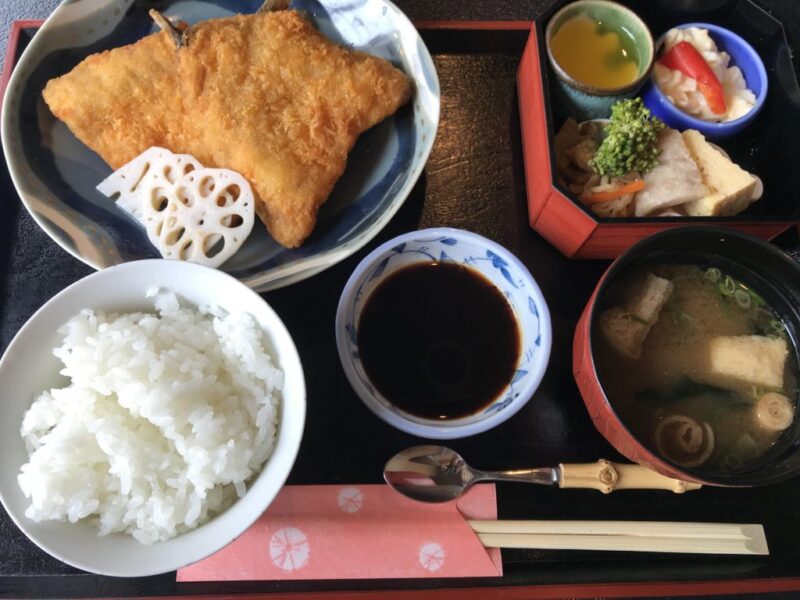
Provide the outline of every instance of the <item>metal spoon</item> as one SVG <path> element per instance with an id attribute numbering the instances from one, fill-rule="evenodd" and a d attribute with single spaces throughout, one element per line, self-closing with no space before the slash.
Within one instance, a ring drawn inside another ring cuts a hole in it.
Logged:
<path id="1" fill-rule="evenodd" d="M 416 446 L 398 453 L 385 464 L 383 475 L 387 484 L 395 490 L 412 499 L 425 502 L 445 502 L 455 500 L 465 493 L 474 483 L 486 481 L 524 482 L 558 486 L 564 488 L 583 488 L 596 489 L 605 493 L 618 489 L 666 489 L 677 493 L 700 488 L 699 484 L 668 478 L 640 465 L 612 463 L 604 460 L 588 464 L 562 465 L 552 468 L 540 468 L 499 471 L 482 471 L 471 468 L 457 452 L 442 446 Z"/>

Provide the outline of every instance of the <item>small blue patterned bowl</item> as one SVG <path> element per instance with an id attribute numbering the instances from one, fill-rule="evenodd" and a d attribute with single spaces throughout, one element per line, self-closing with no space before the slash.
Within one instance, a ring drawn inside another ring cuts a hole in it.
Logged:
<path id="1" fill-rule="evenodd" d="M 549 311 L 541 291 L 526 267 L 505 248 L 479 235 L 462 230 L 446 228 L 435 228 L 408 233 L 395 238 L 377 248 L 362 260 L 346 283 L 338 305 L 335 328 L 338 353 L 348 380 L 367 407 L 386 422 L 403 431 L 422 437 L 441 439 L 461 438 L 483 432 L 505 421 L 522 408 L 532 396 L 543 378 L 550 356 L 552 333 Z M 470 416 L 446 421 L 425 419 L 407 413 L 392 405 L 372 384 L 365 373 L 358 351 L 357 335 L 361 310 L 373 290 L 389 275 L 401 268 L 414 263 L 435 261 L 462 264 L 474 269 L 498 287 L 507 298 L 517 318 L 521 344 L 520 358 L 512 379 L 491 405 Z"/>

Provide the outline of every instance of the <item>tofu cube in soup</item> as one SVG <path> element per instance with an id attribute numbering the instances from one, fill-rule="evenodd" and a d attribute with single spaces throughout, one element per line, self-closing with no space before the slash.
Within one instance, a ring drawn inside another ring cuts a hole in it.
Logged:
<path id="1" fill-rule="evenodd" d="M 743 336 L 718 336 L 709 340 L 706 372 L 700 374 L 699 378 L 710 384 L 735 391 L 752 389 L 753 386 L 771 389 L 782 389 L 784 384 L 784 369 L 789 349 L 785 339 L 755 335 Z"/>
<path id="2" fill-rule="evenodd" d="M 673 283 L 667 279 L 648 273 L 641 279 L 637 280 L 631 291 L 630 298 L 626 301 L 625 306 L 631 314 L 649 325 L 653 325 L 658 319 L 660 311 L 669 298 L 673 290 Z"/>
<path id="3" fill-rule="evenodd" d="M 599 321 L 600 328 L 604 336 L 612 347 L 625 357 L 632 359 L 637 359 L 641 356 L 642 346 L 651 327 L 620 307 L 614 307 L 601 313 Z"/>
<path id="4" fill-rule="evenodd" d="M 625 299 L 620 306 L 613 307 L 602 314 L 599 321 L 601 330 L 607 340 L 619 353 L 628 358 L 637 359 L 641 356 L 642 347 L 652 327 L 657 321 L 662 308 L 669 298 L 673 290 L 672 282 L 648 272 L 641 278 L 637 278 L 625 292 Z"/>

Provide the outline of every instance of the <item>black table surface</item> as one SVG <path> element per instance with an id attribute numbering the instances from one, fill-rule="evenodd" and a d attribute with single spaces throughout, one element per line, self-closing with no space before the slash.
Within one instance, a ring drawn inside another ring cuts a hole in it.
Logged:
<path id="1" fill-rule="evenodd" d="M 399 233 L 428 226 L 451 226 L 472 230 L 505 245 L 527 265 L 545 293 L 552 315 L 554 338 L 550 369 L 533 399 L 518 415 L 490 432 L 449 443 L 477 466 L 489 469 L 593 461 L 600 457 L 621 459 L 591 425 L 571 375 L 571 344 L 575 323 L 607 261 L 568 261 L 528 227 L 516 91 L 514 79 L 527 32 L 446 32 L 422 31 L 435 59 L 443 90 L 442 118 L 437 141 L 421 181 L 396 217 L 364 250 L 310 280 L 265 295 L 294 336 L 307 374 L 308 416 L 302 446 L 289 482 L 295 484 L 378 483 L 385 459 L 400 449 L 423 441 L 390 428 L 366 409 L 346 382 L 336 352 L 332 326 L 339 293 L 356 264 L 372 248 Z M 501 579 L 293 582 L 244 582 L 176 585 L 173 574 L 141 579 L 114 579 L 83 574 L 47 556 L 27 541 L 0 509 L 0 596 L 115 596 L 408 589 L 612 583 L 796 579 L 800 590 L 800 510 L 800 480 L 765 488 L 730 490 L 708 488 L 682 496 L 656 492 L 625 492 L 602 497 L 598 492 L 499 485 L 499 518 L 612 519 L 755 522 L 764 523 L 772 553 L 770 557 L 690 557 L 678 555 L 541 551 L 503 551 L 505 574 Z M 3 166 L 0 172 L 0 349 L 4 349 L 25 320 L 52 295 L 92 271 L 54 244 L 26 214 Z M 414 20 L 534 20 L 552 3 L 546 0 L 512 1 L 399 0 L 397 4 Z M 4 45 L 12 20 L 46 17 L 58 0 L 3 0 L 0 4 L 0 45 Z M 800 40 L 800 3 L 795 0 L 765 0 L 761 3 L 785 24 L 793 49 Z M 791 231 L 777 243 L 794 243 L 797 235 Z"/>

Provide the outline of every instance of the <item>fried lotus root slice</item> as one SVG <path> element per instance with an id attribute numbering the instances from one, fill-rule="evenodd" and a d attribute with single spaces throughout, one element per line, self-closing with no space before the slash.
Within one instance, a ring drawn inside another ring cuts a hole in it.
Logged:
<path id="1" fill-rule="evenodd" d="M 146 228 L 150 240 L 164 258 L 185 260 L 217 268 L 231 257 L 243 244 L 252 230 L 255 216 L 255 200 L 249 183 L 238 173 L 225 169 L 200 168 L 193 171 L 165 187 L 161 178 L 154 177 L 147 180 L 142 207 L 143 215 L 142 221 Z"/>
<path id="2" fill-rule="evenodd" d="M 96 188 L 106 196 L 115 200 L 117 205 L 138 220 L 142 218 L 143 195 L 139 193 L 141 187 L 151 180 L 155 179 L 159 180 L 162 187 L 173 186 L 179 178 L 204 167 L 193 156 L 186 154 L 174 154 L 167 149 L 159 147 L 151 147 L 140 155 L 117 170 L 99 184 Z"/>

